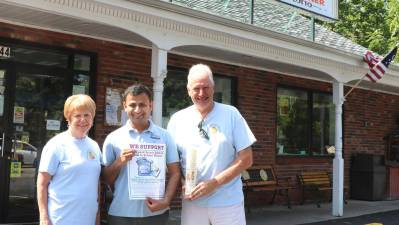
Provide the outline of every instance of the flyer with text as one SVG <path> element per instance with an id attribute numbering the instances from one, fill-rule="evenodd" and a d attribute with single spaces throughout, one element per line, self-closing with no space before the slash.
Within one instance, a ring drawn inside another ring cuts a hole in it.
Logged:
<path id="1" fill-rule="evenodd" d="M 145 197 L 150 197 L 156 199 L 161 199 L 164 197 L 165 185 L 166 149 L 166 144 L 146 143 L 142 143 L 138 144 L 129 144 L 130 148 L 136 150 L 135 156 L 129 161 L 128 166 L 128 180 L 129 200 L 142 200 L 147 198 Z"/>

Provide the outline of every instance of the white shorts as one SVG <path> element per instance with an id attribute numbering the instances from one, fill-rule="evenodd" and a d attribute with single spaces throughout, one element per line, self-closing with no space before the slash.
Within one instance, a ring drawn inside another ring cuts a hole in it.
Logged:
<path id="1" fill-rule="evenodd" d="M 205 208 L 199 207 L 186 200 L 183 200 L 182 205 L 181 225 L 211 225 L 209 224 L 216 225 L 246 225 L 244 204 L 243 202 L 239 204 L 231 206 L 225 207 L 209 208 Z"/>

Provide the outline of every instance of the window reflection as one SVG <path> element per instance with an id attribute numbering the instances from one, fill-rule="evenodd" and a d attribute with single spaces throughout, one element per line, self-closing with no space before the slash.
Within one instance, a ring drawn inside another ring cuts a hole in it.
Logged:
<path id="1" fill-rule="evenodd" d="M 297 155 L 306 154 L 307 146 L 307 140 L 306 138 L 308 130 L 308 118 L 307 105 L 308 99 L 307 92 L 302 90 L 288 89 L 278 88 L 278 116 L 277 139 L 277 144 L 278 154 L 291 155 Z"/>
<path id="2" fill-rule="evenodd" d="M 78 73 L 74 75 L 73 80 L 72 94 L 88 94 L 89 92 L 90 76 L 84 74 Z"/>
<path id="3" fill-rule="evenodd" d="M 334 135 L 335 125 L 334 109 L 331 94 L 320 93 L 299 89 L 279 87 L 277 91 L 277 142 L 276 147 L 278 155 L 318 156 L 327 155 L 326 148 L 334 144 L 335 139 Z"/>
<path id="4" fill-rule="evenodd" d="M 33 48 L 16 46 L 12 48 L 12 49 L 10 58 L 6 59 L 7 60 L 25 63 L 41 65 L 48 66 L 53 66 L 63 68 L 67 68 L 68 66 L 68 55 L 60 53 L 53 52 L 51 51 L 47 51 L 43 49 L 38 50 Z"/>
<path id="5" fill-rule="evenodd" d="M 319 93 L 313 93 L 313 104 L 312 113 L 313 117 L 312 124 L 312 137 L 313 135 L 311 149 L 313 155 L 321 155 L 326 154 L 326 147 L 334 145 L 335 137 L 335 110 L 334 106 L 332 102 L 332 96 L 327 94 Z"/>
<path id="6" fill-rule="evenodd" d="M 86 71 L 90 71 L 90 64 L 91 58 L 88 56 L 84 55 L 76 54 L 74 58 L 74 69 L 77 70 Z"/>

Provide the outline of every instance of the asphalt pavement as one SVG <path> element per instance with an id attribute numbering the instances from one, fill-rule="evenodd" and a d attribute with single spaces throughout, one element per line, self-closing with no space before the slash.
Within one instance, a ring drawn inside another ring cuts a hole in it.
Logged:
<path id="1" fill-rule="evenodd" d="M 371 201 L 349 200 L 347 204 L 344 205 L 343 216 L 341 217 L 332 216 L 332 207 L 331 203 L 323 203 L 320 208 L 311 203 L 303 205 L 293 205 L 291 210 L 285 206 L 281 205 L 267 205 L 263 207 L 257 207 L 251 208 L 251 213 L 247 214 L 246 217 L 247 225 L 342 225 L 399 225 L 399 200 L 392 201 Z M 172 210 L 170 214 L 168 225 L 180 225 L 180 210 Z"/>
<path id="2" fill-rule="evenodd" d="M 347 218 L 332 220 L 324 221 L 315 223 L 311 223 L 301 224 L 304 225 L 398 225 L 399 223 L 399 210 L 393 210 L 395 211 L 390 211 L 386 212 L 370 214 L 356 217 Z"/>

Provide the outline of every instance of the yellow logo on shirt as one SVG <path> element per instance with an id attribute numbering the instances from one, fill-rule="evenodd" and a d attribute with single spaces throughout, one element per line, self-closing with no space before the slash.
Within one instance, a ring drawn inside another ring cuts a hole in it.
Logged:
<path id="1" fill-rule="evenodd" d="M 210 129 L 210 133 L 215 134 L 217 132 L 217 128 L 215 127 L 211 127 Z"/>
<path id="2" fill-rule="evenodd" d="M 92 151 L 89 151 L 88 154 L 88 160 L 94 160 L 96 157 L 96 153 Z"/>
<path id="3" fill-rule="evenodd" d="M 211 124 L 209 130 L 210 134 L 212 135 L 216 134 L 219 130 L 218 126 L 215 124 Z"/>

